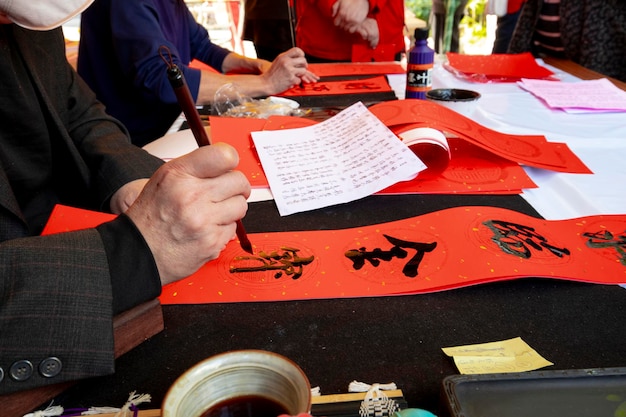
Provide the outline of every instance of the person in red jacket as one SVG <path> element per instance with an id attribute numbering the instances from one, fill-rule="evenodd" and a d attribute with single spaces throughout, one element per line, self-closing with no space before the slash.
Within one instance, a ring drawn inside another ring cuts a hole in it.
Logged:
<path id="1" fill-rule="evenodd" d="M 297 22 L 296 29 L 296 43 L 306 54 L 307 62 L 339 62 L 362 61 L 358 56 L 363 57 L 367 60 L 399 60 L 405 51 L 404 32 L 404 0 L 295 0 L 295 6 Z"/>

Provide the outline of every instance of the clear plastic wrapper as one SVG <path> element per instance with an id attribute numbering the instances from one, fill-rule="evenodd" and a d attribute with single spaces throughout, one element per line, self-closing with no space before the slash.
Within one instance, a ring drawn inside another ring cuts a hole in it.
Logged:
<path id="1" fill-rule="evenodd" d="M 255 99 L 241 94 L 236 85 L 232 83 L 228 83 L 219 88 L 215 93 L 213 107 L 213 114 L 228 117 L 259 118 L 268 118 L 273 115 L 292 116 L 303 116 L 309 112 L 299 108 L 299 104 L 296 101 L 284 98 L 271 96 L 263 99 Z"/>

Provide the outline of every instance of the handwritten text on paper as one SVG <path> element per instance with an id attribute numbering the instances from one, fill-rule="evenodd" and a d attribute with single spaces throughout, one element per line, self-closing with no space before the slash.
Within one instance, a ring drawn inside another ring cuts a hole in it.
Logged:
<path id="1" fill-rule="evenodd" d="M 360 102 L 344 110 L 328 120 L 309 127 L 272 131 L 252 132 L 252 137 L 280 214 L 287 215 L 356 200 L 372 194 L 398 182 L 414 178 L 425 166 L 405 144 Z"/>

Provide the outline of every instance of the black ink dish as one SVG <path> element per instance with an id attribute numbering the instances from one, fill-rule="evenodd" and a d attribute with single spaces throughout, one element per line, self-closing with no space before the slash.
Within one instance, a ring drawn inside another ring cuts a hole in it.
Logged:
<path id="1" fill-rule="evenodd" d="M 481 95 L 477 91 L 449 88 L 443 89 L 434 89 L 426 92 L 426 99 L 449 108 L 465 116 L 469 117 L 473 112 Z"/>
<path id="2" fill-rule="evenodd" d="M 469 90 L 459 89 L 433 89 L 426 93 L 427 98 L 436 101 L 473 101 L 479 99 L 481 95 L 477 92 Z"/>

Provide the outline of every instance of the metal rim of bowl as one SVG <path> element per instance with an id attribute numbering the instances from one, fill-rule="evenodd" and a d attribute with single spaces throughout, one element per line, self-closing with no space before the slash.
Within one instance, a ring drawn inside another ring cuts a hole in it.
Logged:
<path id="1" fill-rule="evenodd" d="M 452 102 L 468 102 L 477 100 L 481 97 L 480 93 L 471 90 L 461 89 L 434 89 L 426 92 L 426 97 L 431 100 L 435 101 Z M 439 93 L 445 92 L 443 91 L 450 92 L 448 95 L 436 95 Z M 460 94 L 468 96 L 465 97 L 456 97 Z"/>

